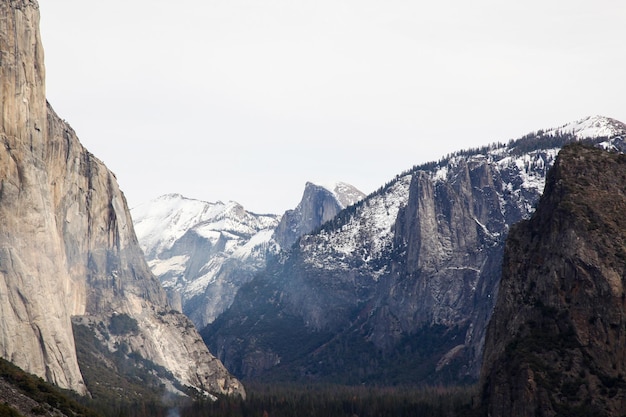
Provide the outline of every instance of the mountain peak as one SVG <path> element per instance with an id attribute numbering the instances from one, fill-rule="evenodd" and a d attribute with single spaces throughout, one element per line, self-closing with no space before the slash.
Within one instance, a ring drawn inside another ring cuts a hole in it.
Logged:
<path id="1" fill-rule="evenodd" d="M 307 182 L 305 186 L 305 193 L 307 188 L 314 186 L 323 188 L 330 192 L 341 205 L 344 208 L 354 204 L 363 199 L 366 195 L 351 184 L 339 181 L 340 182 L 325 183 Z"/>
<path id="2" fill-rule="evenodd" d="M 212 203 L 186 198 L 178 194 L 167 194 L 132 209 L 136 232 L 142 248 L 153 270 L 170 294 L 177 293 L 181 296 L 182 308 L 198 326 L 204 326 L 230 305 L 236 289 L 248 280 L 257 266 L 263 263 L 271 232 L 278 223 L 278 215 L 261 215 L 249 212 L 240 204 L 233 201 Z M 203 298 L 206 290 L 214 295 L 208 299 Z M 231 270 L 239 271 L 230 275 Z M 192 310 L 188 305 L 195 306 Z"/>
<path id="3" fill-rule="evenodd" d="M 596 115 L 594 116 L 590 116 L 564 125 L 559 127 L 548 130 L 544 133 L 553 135 L 560 134 L 573 134 L 577 139 L 607 137 L 611 137 L 626 134 L 626 125 L 618 120 L 603 116 Z"/>
<path id="4" fill-rule="evenodd" d="M 339 182 L 332 184 L 321 185 L 308 181 L 305 185 L 305 189 L 301 200 L 295 209 L 286 211 L 274 233 L 275 241 L 283 248 L 288 248 L 302 236 L 313 231 L 337 215 L 340 211 L 364 198 L 365 194 L 349 184 Z"/>
<path id="5" fill-rule="evenodd" d="M 156 200 L 179 200 L 186 199 L 184 196 L 178 193 L 168 193 L 170 194 L 166 194 L 156 198 L 158 199 Z"/>

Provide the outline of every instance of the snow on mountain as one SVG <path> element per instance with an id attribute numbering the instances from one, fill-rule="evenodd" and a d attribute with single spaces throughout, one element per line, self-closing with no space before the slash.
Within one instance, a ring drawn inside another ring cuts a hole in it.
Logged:
<path id="1" fill-rule="evenodd" d="M 275 231 L 273 237 L 281 249 L 288 249 L 302 236 L 312 232 L 318 227 L 332 219 L 342 210 L 356 203 L 365 197 L 363 193 L 351 185 L 344 183 L 336 183 L 328 185 L 324 185 L 307 182 L 302 198 L 296 208 L 286 211 Z"/>
<path id="2" fill-rule="evenodd" d="M 475 380 L 480 364 L 485 331 L 498 289 L 504 243 L 510 226 L 531 215 L 543 191 L 547 173 L 555 161 L 560 148 L 570 142 L 583 139 L 600 146 L 609 141 L 614 148 L 624 150 L 625 125 L 612 119 L 593 117 L 553 129 L 535 132 L 517 140 L 459 152 L 438 161 L 417 166 L 399 175 L 379 190 L 340 212 L 313 232 L 300 238 L 272 262 L 269 269 L 250 282 L 220 319 L 204 329 L 202 337 L 236 375 L 271 379 L 275 368 L 278 375 L 312 375 L 320 380 L 379 381 L 388 378 L 387 382 L 408 381 L 444 383 Z M 291 218 L 306 218 L 304 209 L 312 200 L 306 193 L 302 203 L 290 214 Z M 421 348 L 424 340 L 441 345 L 428 353 Z M 294 323 L 302 323 L 296 340 L 290 341 Z M 396 363 L 414 364 L 402 374 Z M 295 226 L 282 218 L 281 225 Z"/>
<path id="3" fill-rule="evenodd" d="M 306 262 L 320 269 L 353 269 L 356 264 L 363 270 L 368 270 L 374 279 L 386 272 L 387 266 L 376 261 L 392 247 L 394 235 L 394 228 L 399 210 L 407 204 L 413 174 L 400 175 L 385 189 L 370 196 L 347 213 L 341 213 L 345 220 L 336 220 L 343 223 L 339 227 L 330 226 L 314 234 L 306 236 L 300 241 L 300 246 L 307 249 L 302 251 Z M 503 215 L 512 210 L 526 218 L 532 212 L 533 206 L 528 198 L 530 194 L 538 196 L 542 191 L 547 171 L 554 161 L 558 152 L 558 148 L 540 150 L 515 156 L 510 151 L 504 152 L 505 144 L 482 154 L 468 155 L 457 155 L 441 162 L 427 172 L 428 176 L 433 184 L 455 181 L 455 176 L 467 169 L 461 166 L 489 165 L 496 167 L 503 184 L 498 196 L 502 204 Z"/>
<path id="4" fill-rule="evenodd" d="M 547 135 L 564 134 L 572 134 L 578 139 L 590 138 L 609 137 L 621 134 L 620 132 L 623 128 L 623 124 L 617 120 L 606 117 L 595 115 L 573 122 L 567 124 L 557 128 L 550 129 L 545 132 Z"/>
<path id="5" fill-rule="evenodd" d="M 171 294 L 180 294 L 183 310 L 200 328 L 214 320 L 232 301 L 239 287 L 250 280 L 258 270 L 264 268 L 267 257 L 277 253 L 280 247 L 276 237 L 276 230 L 279 225 L 280 215 L 260 215 L 248 212 L 238 202 L 212 203 L 186 198 L 178 194 L 168 194 L 132 209 L 136 233 L 152 271 Z M 289 216 L 295 231 L 290 230 L 290 238 L 297 239 L 304 233 L 309 232 L 331 218 L 348 205 L 356 202 L 365 195 L 349 184 L 339 182 L 328 186 L 307 185 L 303 199 L 299 205 L 297 218 L 290 217 L 290 210 L 283 216 L 283 220 Z"/>
<path id="6" fill-rule="evenodd" d="M 179 194 L 168 194 L 138 206 L 132 209 L 135 230 L 141 243 L 142 248 L 149 259 L 156 257 L 158 253 L 171 249 L 172 245 L 190 229 L 201 223 L 215 218 L 224 210 L 225 206 L 222 202 L 210 203 L 186 198 Z"/>
<path id="7" fill-rule="evenodd" d="M 167 195 L 132 210 L 138 237 L 153 271 L 167 289 L 180 293 L 183 311 L 201 328 L 212 322 L 231 305 L 239 288 L 265 268 L 268 260 L 283 250 L 282 258 L 295 244 L 302 257 L 302 262 L 315 270 L 331 272 L 333 280 L 352 279 L 357 276 L 374 284 L 391 273 L 389 259 L 398 250 L 398 218 L 412 216 L 406 210 L 413 187 L 426 187 L 423 192 L 437 193 L 434 204 L 453 204 L 439 199 L 455 198 L 458 205 L 474 184 L 482 190 L 472 197 L 480 205 L 467 210 L 476 211 L 471 220 L 486 249 L 501 244 L 509 225 L 531 214 L 544 186 L 546 174 L 564 142 L 586 138 L 612 138 L 604 147 L 622 148 L 626 129 L 619 121 L 601 117 L 591 117 L 559 127 L 536 132 L 506 144 L 495 144 L 477 150 L 461 151 L 442 160 L 414 168 L 398 176 L 378 191 L 367 197 L 346 183 L 325 184 L 307 183 L 300 204 L 282 216 L 250 214 L 236 203 L 210 203 L 187 199 L 179 195 Z M 478 285 L 478 277 L 487 273 L 481 265 L 454 261 L 453 248 L 465 239 L 449 224 L 446 236 L 422 235 L 429 260 L 423 266 L 435 265 L 442 268 L 428 285 L 438 310 L 430 316 L 436 322 L 453 322 L 461 313 L 455 312 L 452 301 L 444 302 L 450 295 L 436 285 L 448 270 L 475 274 L 464 291 L 470 291 Z M 441 226 L 437 218 L 424 220 L 429 233 Z M 387 337 L 381 329 L 377 337 L 383 340 Z M 481 337 L 479 328 L 477 335 L 468 335 L 469 339 Z M 485 287 L 481 290 L 488 296 L 490 289 Z M 470 230 L 472 225 L 464 224 L 464 230 Z M 464 191 L 454 187 L 470 187 Z M 450 209 L 466 209 L 452 205 Z M 435 214 L 441 207 L 430 210 Z"/>
<path id="8" fill-rule="evenodd" d="M 309 241 L 326 242 L 326 244 L 317 246 L 315 251 L 306 252 L 305 262 L 321 269 L 351 269 L 350 260 L 356 252 L 366 254 L 361 263 L 361 267 L 369 270 L 376 276 L 384 271 L 374 271 L 375 267 L 369 261 L 378 257 L 385 249 L 391 245 L 393 237 L 393 225 L 401 206 L 406 203 L 412 175 L 406 175 L 399 178 L 392 184 L 387 192 L 371 196 L 355 208 L 359 215 L 350 216 L 347 222 L 338 229 L 331 228 L 323 229 L 317 234 L 304 237 L 301 243 L 304 247 Z M 361 224 L 368 224 L 367 236 L 363 235 L 365 231 Z M 327 258 L 333 258 L 333 262 L 329 264 L 324 263 Z"/>
<path id="9" fill-rule="evenodd" d="M 390 247 L 394 232 L 393 227 L 400 207 L 406 205 L 412 173 L 399 176 L 383 190 L 369 196 L 356 206 L 351 215 L 346 217 L 346 223 L 337 228 L 327 228 L 314 235 L 308 236 L 301 242 L 302 246 L 315 245 L 315 249 L 305 251 L 306 261 L 320 268 L 330 269 L 346 267 L 356 262 L 364 268 L 369 268 L 384 249 Z M 455 182 L 454 176 L 459 174 L 459 164 L 467 164 L 473 166 L 482 164 L 495 166 L 502 181 L 502 188 L 498 194 L 504 216 L 509 210 L 526 219 L 534 210 L 534 202 L 543 190 L 547 172 L 554 162 L 560 149 L 561 145 L 550 147 L 541 146 L 537 149 L 526 151 L 517 147 L 525 143 L 523 139 L 505 144 L 494 144 L 476 152 L 461 152 L 435 163 L 426 170 L 433 183 L 442 182 Z M 562 138 L 565 142 L 569 138 L 573 140 L 607 138 L 626 134 L 626 126 L 619 121 L 601 116 L 592 116 L 556 128 L 540 131 L 527 135 L 527 138 L 534 137 L 541 143 L 546 138 Z M 374 276 L 384 273 L 381 269 Z M 358 254 L 366 254 L 357 260 Z"/>
<path id="10" fill-rule="evenodd" d="M 270 246 L 271 234 L 280 219 L 275 215 L 260 215 L 248 212 L 242 206 L 235 202 L 224 203 L 220 202 L 212 203 L 186 198 L 178 194 L 168 194 L 136 207 L 131 211 L 134 221 L 136 233 L 151 269 L 170 293 L 178 293 L 181 297 L 183 311 L 192 318 L 196 317 L 197 324 L 204 324 L 203 320 L 197 319 L 198 314 L 186 308 L 188 302 L 203 298 L 209 287 L 214 286 L 221 290 L 208 295 L 219 300 L 220 304 L 225 300 L 231 300 L 234 294 L 219 292 L 232 286 L 238 287 L 241 283 L 232 281 L 231 277 L 223 271 L 233 260 L 262 268 Z"/>
<path id="11" fill-rule="evenodd" d="M 338 182 L 327 184 L 323 183 L 319 183 L 311 182 L 320 187 L 324 188 L 333 194 L 333 195 L 343 208 L 345 208 L 354 204 L 363 199 L 365 196 L 362 192 L 351 185 L 343 182 Z"/>

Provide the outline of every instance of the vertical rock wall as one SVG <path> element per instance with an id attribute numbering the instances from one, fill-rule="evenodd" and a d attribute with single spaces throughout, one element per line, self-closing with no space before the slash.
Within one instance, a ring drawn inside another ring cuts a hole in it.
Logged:
<path id="1" fill-rule="evenodd" d="M 127 205 L 114 176 L 101 162 L 83 148 L 73 130 L 56 115 L 45 99 L 43 52 L 38 30 L 39 12 L 36 1 L 0 1 L 0 101 L 2 108 L 0 125 L 0 270 L 0 354 L 25 369 L 61 386 L 85 393 L 86 389 L 77 363 L 71 321 L 72 316 L 97 319 L 123 312 L 138 321 L 140 333 L 127 344 L 143 357 L 169 369 L 181 383 L 221 394 L 244 394 L 243 388 L 208 351 L 187 318 L 171 311 L 158 280 L 150 273 L 136 238 Z"/>
<path id="2" fill-rule="evenodd" d="M 607 416 L 621 416 L 626 406 L 626 332 L 625 278 L 626 274 L 626 159 L 624 155 L 576 145 L 564 148 L 547 180 L 545 192 L 532 219 L 514 226 L 507 240 L 500 289 L 494 312 L 488 328 L 481 376 L 485 402 L 491 415 L 527 416 L 582 415 Z"/>
<path id="3" fill-rule="evenodd" d="M 43 52 L 38 32 L 39 18 L 37 3 L 28 1 L 3 1 L 0 5 L 0 101 L 2 108 L 0 115 L 0 211 L 0 328 L 0 347 L 2 355 L 28 371 L 45 377 L 56 384 L 86 392 L 76 358 L 70 318 L 73 311 L 66 301 L 71 292 L 78 298 L 84 298 L 84 288 L 76 287 L 69 273 L 61 236 L 56 231 L 58 226 L 54 203 L 50 197 L 49 156 L 47 138 L 47 109 L 45 97 L 45 73 L 43 65 Z"/>

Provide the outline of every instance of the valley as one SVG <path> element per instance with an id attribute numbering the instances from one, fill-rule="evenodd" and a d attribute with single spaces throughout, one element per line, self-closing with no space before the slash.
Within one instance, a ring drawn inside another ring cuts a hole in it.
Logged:
<path id="1" fill-rule="evenodd" d="M 43 48 L 39 33 L 39 6 L 36 0 L 0 0 L 0 280 L 0 416 L 312 416 L 621 416 L 626 408 L 626 301 L 626 222 L 626 124 L 611 118 L 593 115 L 555 128 L 544 128 L 515 139 L 457 151 L 400 172 L 368 196 L 344 181 L 327 184 L 306 182 L 299 204 L 283 213 L 257 214 L 232 201 L 206 202 L 171 193 L 130 209 L 113 173 L 82 145 L 76 133 L 46 99 Z"/>

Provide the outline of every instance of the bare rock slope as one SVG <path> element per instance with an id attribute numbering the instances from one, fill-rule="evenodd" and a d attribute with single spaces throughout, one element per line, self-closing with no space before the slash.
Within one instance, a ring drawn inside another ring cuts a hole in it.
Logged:
<path id="1" fill-rule="evenodd" d="M 169 368 L 180 383 L 216 393 L 243 394 L 243 388 L 204 347 L 195 329 L 180 332 L 190 322 L 181 314 L 171 312 L 164 291 L 149 270 L 137 241 L 125 199 L 113 174 L 81 145 L 73 130 L 56 115 L 46 101 L 43 50 L 39 35 L 39 9 L 36 0 L 11 0 L 0 3 L 0 159 L 0 325 L 0 354 L 17 365 L 58 385 L 83 393 L 87 391 L 77 362 L 71 322 L 71 317 L 98 318 L 124 313 L 138 321 L 142 342 L 130 345 L 136 352 L 157 364 Z"/>

